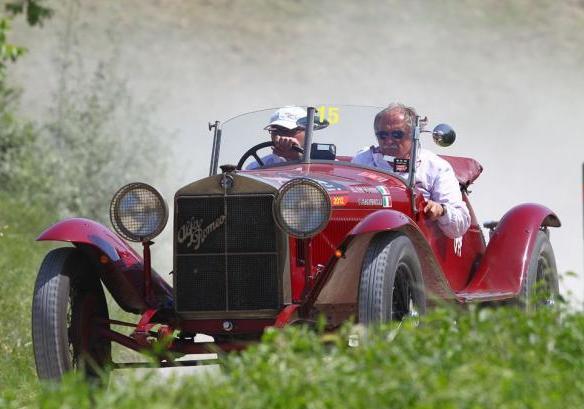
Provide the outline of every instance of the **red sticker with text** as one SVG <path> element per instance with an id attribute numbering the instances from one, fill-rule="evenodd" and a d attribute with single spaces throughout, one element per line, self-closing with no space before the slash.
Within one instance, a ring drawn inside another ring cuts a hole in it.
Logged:
<path id="1" fill-rule="evenodd" d="M 332 205 L 335 206 L 345 206 L 348 202 L 348 197 L 346 196 L 332 196 L 331 199 Z"/>

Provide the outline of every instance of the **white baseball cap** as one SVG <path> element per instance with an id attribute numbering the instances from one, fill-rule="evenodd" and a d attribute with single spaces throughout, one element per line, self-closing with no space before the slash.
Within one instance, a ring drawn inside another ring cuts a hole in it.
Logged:
<path id="1" fill-rule="evenodd" d="M 273 126 L 280 126 L 289 129 L 294 129 L 299 127 L 304 128 L 304 126 L 297 123 L 299 120 L 307 117 L 307 112 L 304 108 L 296 106 L 286 106 L 277 110 L 272 114 L 270 118 L 270 123 L 263 129 L 267 129 Z"/>

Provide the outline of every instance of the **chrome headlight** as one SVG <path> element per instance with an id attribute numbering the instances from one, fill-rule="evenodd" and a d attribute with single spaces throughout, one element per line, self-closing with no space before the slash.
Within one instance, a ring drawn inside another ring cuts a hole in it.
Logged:
<path id="1" fill-rule="evenodd" d="M 315 235 L 324 229 L 328 223 L 331 211 L 331 203 L 330 198 L 327 192 L 322 186 L 310 179 L 299 178 L 291 180 L 281 187 L 277 198 L 274 202 L 274 215 L 277 222 L 281 229 L 293 236 L 299 238 L 306 238 Z"/>
<path id="2" fill-rule="evenodd" d="M 131 241 L 140 242 L 148 241 L 160 234 L 166 225 L 168 218 L 168 209 L 166 204 L 160 193 L 152 187 L 143 183 L 132 183 L 121 188 L 113 197 L 110 208 L 110 219 L 116 232 L 126 239 Z"/>

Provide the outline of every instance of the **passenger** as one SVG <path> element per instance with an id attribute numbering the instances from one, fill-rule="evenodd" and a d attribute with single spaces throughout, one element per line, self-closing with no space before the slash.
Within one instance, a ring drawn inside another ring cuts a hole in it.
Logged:
<path id="1" fill-rule="evenodd" d="M 273 153 L 261 158 L 265 166 L 286 161 L 300 159 L 302 154 L 292 148 L 295 146 L 302 148 L 304 143 L 305 133 L 304 126 L 299 125 L 298 121 L 303 118 L 307 118 L 307 112 L 305 108 L 294 106 L 286 106 L 275 111 L 270 118 L 270 122 L 264 129 L 268 131 L 274 144 Z M 259 168 L 259 164 L 255 161 L 245 168 L 249 170 Z"/>
<path id="2" fill-rule="evenodd" d="M 467 207 L 463 200 L 458 181 L 450 164 L 430 151 L 420 148 L 417 152 L 415 184 L 421 191 L 427 202 L 423 212 L 432 220 L 437 220 L 438 225 L 445 235 L 453 239 L 463 236 L 470 225 L 470 215 Z M 407 164 L 411 154 L 413 128 L 415 124 L 416 113 L 415 109 L 399 103 L 392 103 L 376 115 L 374 122 L 374 129 L 379 145 L 366 148 L 358 152 L 353 159 L 352 163 L 391 170 L 403 177 L 408 177 Z"/>

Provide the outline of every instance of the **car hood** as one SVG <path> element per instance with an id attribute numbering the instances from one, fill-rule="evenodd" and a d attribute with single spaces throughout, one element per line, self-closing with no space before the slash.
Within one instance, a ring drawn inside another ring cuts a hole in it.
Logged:
<path id="1" fill-rule="evenodd" d="M 249 171 L 241 171 L 228 174 L 221 174 L 202 179 L 182 188 L 177 192 L 175 196 L 225 194 L 224 178 L 232 178 L 232 187 L 228 190 L 228 194 L 269 193 L 274 193 L 283 185 L 290 180 L 300 178 L 308 178 L 320 184 L 329 193 L 333 207 L 382 208 L 394 207 L 395 202 L 406 202 L 406 186 L 405 181 L 397 176 L 362 167 L 340 164 L 325 164 L 321 163 L 305 164 L 295 164 L 287 165 Z"/>

